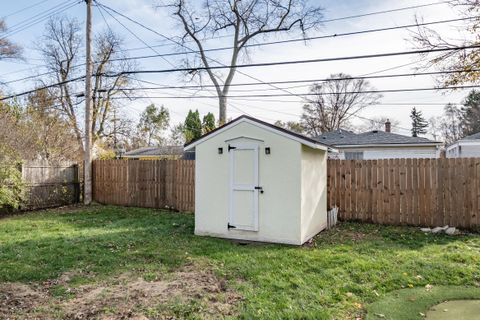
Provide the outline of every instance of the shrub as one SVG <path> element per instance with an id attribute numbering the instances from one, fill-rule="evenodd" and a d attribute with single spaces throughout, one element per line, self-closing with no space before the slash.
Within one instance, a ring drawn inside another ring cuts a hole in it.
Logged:
<path id="1" fill-rule="evenodd" d="M 15 157 L 15 153 L 10 148 L 0 145 L 0 209 L 9 208 L 17 209 L 23 202 L 25 195 L 25 186 L 22 180 L 22 176 L 20 168 L 21 164 Z"/>

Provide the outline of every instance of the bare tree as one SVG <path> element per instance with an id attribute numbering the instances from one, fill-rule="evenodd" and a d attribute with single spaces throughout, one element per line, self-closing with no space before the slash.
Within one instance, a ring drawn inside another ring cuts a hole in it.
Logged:
<path id="1" fill-rule="evenodd" d="M 9 58 L 19 58 L 21 55 L 22 51 L 21 47 L 13 43 L 6 37 L 4 35 L 8 30 L 5 21 L 2 19 L 0 19 L 0 60 L 6 59 Z"/>
<path id="2" fill-rule="evenodd" d="M 18 158 L 25 160 L 45 160 L 53 163 L 68 160 L 78 161 L 79 158 L 78 147 L 75 137 L 66 120 L 61 117 L 58 112 L 53 108 L 55 97 L 50 96 L 46 90 L 39 90 L 17 105 L 13 104 L 3 104 L 0 108 L 0 145 L 7 146 L 8 150 L 13 150 Z"/>
<path id="3" fill-rule="evenodd" d="M 367 107 L 378 103 L 382 95 L 375 93 L 370 93 L 373 89 L 369 82 L 363 79 L 353 79 L 349 76 L 340 72 L 339 74 L 332 74 L 327 81 L 313 84 L 309 92 L 314 93 L 313 97 L 309 97 L 310 102 L 304 105 L 301 119 L 301 123 L 306 133 L 313 136 L 317 136 L 325 132 L 345 128 L 349 123 L 350 119 L 363 109 Z"/>
<path id="4" fill-rule="evenodd" d="M 459 85 L 466 83 L 478 83 L 480 79 L 480 48 L 464 49 L 458 49 L 462 47 L 478 45 L 480 40 L 480 35 L 478 31 L 480 27 L 480 19 L 474 17 L 480 16 L 480 6 L 478 0 L 454 0 L 449 2 L 453 9 L 457 11 L 460 16 L 473 18 L 465 21 L 461 27 L 457 27 L 457 31 L 454 37 L 449 37 L 438 32 L 435 29 L 423 26 L 418 27 L 413 33 L 412 40 L 417 47 L 423 49 L 452 49 L 441 53 L 428 53 L 422 54 L 425 68 L 435 67 L 441 71 L 462 71 L 438 76 L 439 83 L 444 86 Z M 463 30 L 464 37 L 458 37 Z M 417 22 L 421 19 L 416 17 Z"/>
<path id="5" fill-rule="evenodd" d="M 227 100 L 230 86 L 237 70 L 237 64 L 240 57 L 247 52 L 248 45 L 261 37 L 276 33 L 287 33 L 298 29 L 305 35 L 308 30 L 315 29 L 320 25 L 322 17 L 322 11 L 320 7 L 310 6 L 308 0 L 206 0 L 201 9 L 196 9 L 192 3 L 187 0 L 172 0 L 175 13 L 185 32 L 183 40 L 193 40 L 199 52 L 200 59 L 186 62 L 193 69 L 200 64 L 204 66 L 209 78 L 215 87 L 219 102 L 219 121 L 220 125 L 227 121 Z M 210 67 L 213 61 L 207 57 L 205 49 L 205 40 L 217 35 L 228 33 L 230 30 L 233 34 L 231 40 L 232 49 L 229 61 L 227 74 L 216 73 Z"/>
<path id="6" fill-rule="evenodd" d="M 397 120 L 390 117 L 384 116 L 377 116 L 365 121 L 364 122 L 364 123 L 356 128 L 355 131 L 360 133 L 363 132 L 377 130 L 385 130 L 385 124 L 388 120 L 391 124 L 391 132 L 397 132 L 396 128 L 400 125 L 400 121 Z"/>
<path id="7" fill-rule="evenodd" d="M 440 123 L 440 126 L 444 141 L 448 144 L 458 140 L 464 137 L 464 130 L 465 132 L 462 109 L 457 106 L 452 104 L 447 104 L 444 108 L 444 114 Z"/>
<path id="8" fill-rule="evenodd" d="M 436 117 L 432 117 L 428 120 L 430 125 L 428 131 L 432 136 L 434 140 L 446 142 L 444 143 L 449 144 L 458 140 L 465 136 L 465 130 L 464 113 L 461 108 L 455 105 L 449 103 L 444 107 L 444 111 L 442 115 Z"/>
<path id="9" fill-rule="evenodd" d="M 302 134 L 304 130 L 301 123 L 296 121 L 288 121 L 284 122 L 280 120 L 277 120 L 274 124 L 274 125 L 291 131 Z"/>
<path id="10" fill-rule="evenodd" d="M 43 54 L 47 68 L 52 72 L 53 76 L 44 80 L 44 83 L 57 82 L 62 84 L 50 90 L 51 94 L 57 97 L 58 109 L 68 121 L 75 135 L 82 152 L 84 151 L 83 134 L 83 82 L 73 81 L 82 77 L 84 70 L 84 64 L 78 64 L 84 53 L 82 49 L 82 38 L 81 27 L 76 19 L 65 17 L 57 17 L 50 20 L 46 26 L 46 32 L 39 46 Z M 94 39 L 94 69 L 93 73 L 92 130 L 93 134 L 92 141 L 93 145 L 98 139 L 109 138 L 114 134 L 111 129 L 118 130 L 118 113 L 114 112 L 119 107 L 115 97 L 126 93 L 119 89 L 129 83 L 129 78 L 121 73 L 125 71 L 131 71 L 135 66 L 122 54 L 122 39 L 111 31 L 107 30 L 96 35 Z"/>

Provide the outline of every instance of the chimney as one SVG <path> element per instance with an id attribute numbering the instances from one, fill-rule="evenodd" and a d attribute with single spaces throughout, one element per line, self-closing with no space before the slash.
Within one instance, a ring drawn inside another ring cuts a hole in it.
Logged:
<path id="1" fill-rule="evenodd" d="M 385 123 L 385 132 L 386 132 L 390 133 L 391 131 L 391 123 L 388 118 Z"/>

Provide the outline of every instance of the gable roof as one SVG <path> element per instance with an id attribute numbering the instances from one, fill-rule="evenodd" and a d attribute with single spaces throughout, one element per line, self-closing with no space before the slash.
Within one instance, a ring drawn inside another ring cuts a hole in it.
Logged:
<path id="1" fill-rule="evenodd" d="M 183 147 L 181 146 L 160 146 L 158 147 L 144 147 L 136 149 L 129 151 L 124 154 L 124 157 L 142 157 L 157 156 L 178 155 L 182 155 L 183 153 Z"/>
<path id="2" fill-rule="evenodd" d="M 197 145 L 238 124 L 246 122 L 264 129 L 281 135 L 301 143 L 310 147 L 318 149 L 326 150 L 330 147 L 324 143 L 308 137 L 297 133 L 274 125 L 252 117 L 245 115 L 239 117 L 215 129 L 197 139 L 192 141 L 184 146 L 184 150 L 189 150 L 193 148 Z"/>
<path id="3" fill-rule="evenodd" d="M 465 141 L 480 140 L 480 132 L 473 134 L 465 137 L 459 140 L 461 141 Z"/>
<path id="4" fill-rule="evenodd" d="M 340 129 L 335 131 L 325 133 L 315 138 L 315 139 L 333 147 L 350 146 L 375 146 L 380 145 L 384 146 L 413 145 L 420 145 L 424 146 L 429 145 L 433 146 L 440 145 L 441 143 L 421 137 L 412 137 L 378 130 L 370 131 L 358 134 L 350 131 Z"/>

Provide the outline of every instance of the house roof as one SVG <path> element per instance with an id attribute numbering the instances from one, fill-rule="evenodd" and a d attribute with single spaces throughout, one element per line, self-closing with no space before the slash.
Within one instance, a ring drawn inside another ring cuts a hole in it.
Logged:
<path id="1" fill-rule="evenodd" d="M 467 141 L 476 140 L 480 140 L 480 132 L 473 134 L 465 137 L 459 140 L 462 141 Z"/>
<path id="2" fill-rule="evenodd" d="M 145 157 L 155 156 L 178 155 L 182 155 L 183 153 L 183 147 L 181 146 L 161 146 L 157 147 L 145 147 L 129 151 L 124 154 L 125 157 Z"/>
<path id="3" fill-rule="evenodd" d="M 315 139 L 333 147 L 350 146 L 392 145 L 438 145 L 442 143 L 434 141 L 421 137 L 412 137 L 378 130 L 370 131 L 358 134 L 350 131 L 340 129 L 335 131 L 325 133 L 316 137 Z"/>
<path id="4" fill-rule="evenodd" d="M 274 125 L 249 116 L 243 115 L 215 129 L 197 139 L 192 141 L 184 146 L 184 150 L 189 150 L 193 148 L 197 145 L 209 139 L 231 127 L 241 123 L 246 122 L 290 138 L 310 147 L 320 149 L 326 150 L 330 147 L 327 144 L 303 135 L 297 133 Z"/>

